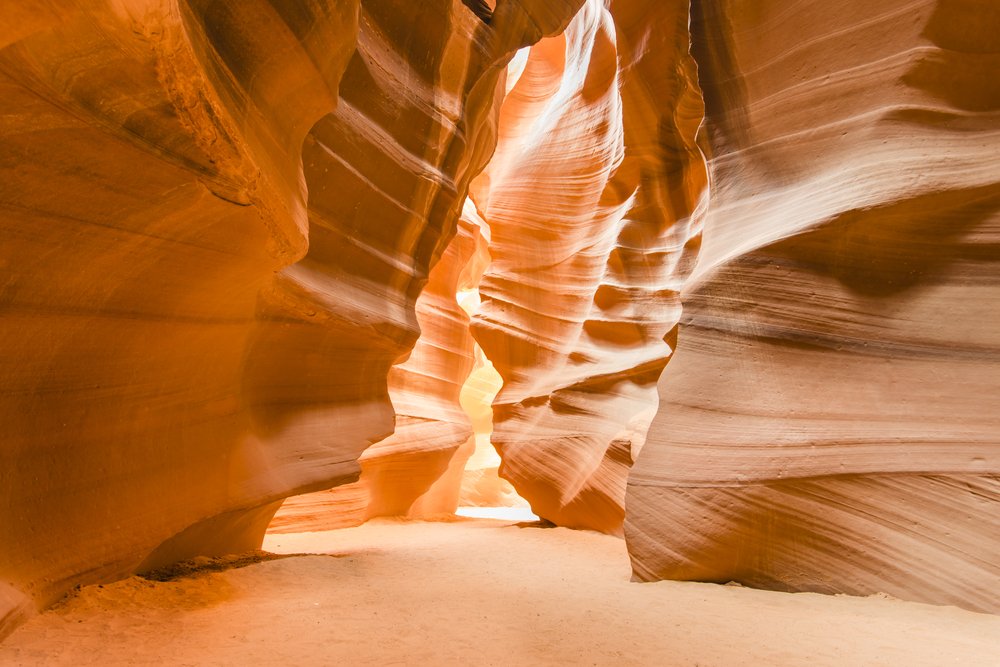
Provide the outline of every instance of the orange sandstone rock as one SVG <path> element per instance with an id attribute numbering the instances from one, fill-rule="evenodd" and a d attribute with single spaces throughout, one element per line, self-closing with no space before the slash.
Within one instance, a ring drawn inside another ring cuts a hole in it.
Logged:
<path id="1" fill-rule="evenodd" d="M 703 114 L 693 64 L 688 52 L 687 2 L 588 1 L 563 34 L 532 46 L 520 74 L 514 73 L 501 111 L 498 149 L 486 172 L 473 185 L 473 196 L 491 229 L 492 264 L 482 282 L 483 307 L 474 324 L 474 335 L 505 380 L 496 401 L 493 441 L 503 458 L 502 473 L 540 516 L 559 524 L 617 533 L 621 532 L 626 475 L 657 407 L 656 382 L 672 349 L 663 339 L 670 336 L 679 315 L 677 295 L 697 248 L 698 208 L 705 186 L 705 163 L 693 140 Z"/>
<path id="2" fill-rule="evenodd" d="M 0 582 L 0 634 L 37 606 L 49 603 L 75 584 L 106 580 L 195 551 L 247 548 L 261 532 L 281 495 L 298 486 L 351 474 L 350 454 L 390 427 L 391 412 L 372 387 L 352 392 L 352 400 L 373 418 L 343 439 L 277 443 L 276 435 L 307 421 L 335 401 L 309 400 L 287 405 L 283 420 L 268 421 L 259 402 L 257 329 L 277 272 L 306 252 L 308 222 L 299 148 L 311 126 L 335 106 L 340 80 L 353 50 L 359 6 L 349 1 L 309 13 L 261 2 L 239 2 L 241 21 L 232 21 L 230 3 L 130 2 L 71 2 L 2 24 L 0 63 L 0 261 L 2 265 L 0 397 Z"/>
<path id="3" fill-rule="evenodd" d="M 685 287 L 678 350 L 660 382 L 661 408 L 628 484 L 626 534 L 636 577 L 730 581 L 768 588 L 861 594 L 884 592 L 896 597 L 1000 612 L 1000 311 L 996 307 L 1000 256 L 1000 91 L 995 74 L 1000 61 L 1000 12 L 994 2 L 701 3 L 692 28 L 706 103 L 713 189 L 697 272 Z"/>
<path id="4" fill-rule="evenodd" d="M 453 235 L 469 182 L 493 151 L 501 75 L 514 51 L 562 29 L 582 0 L 504 2 L 487 26 L 458 0 L 429 2 L 134 0 L 60 1 L 33 7 L 7 1 L 0 15 L 0 352 L 0 426 L 0 632 L 77 584 L 104 581 L 190 556 L 255 547 L 282 498 L 357 479 L 359 453 L 394 428 L 385 376 L 418 336 L 414 304 L 430 270 Z"/>
<path id="5" fill-rule="evenodd" d="M 458 231 L 441 259 L 430 272 L 429 281 L 415 304 L 421 334 L 407 360 L 389 370 L 388 390 L 396 416 L 395 433 L 371 446 L 360 456 L 361 476 L 357 482 L 287 499 L 268 529 L 273 532 L 315 531 L 357 525 L 375 516 L 427 517 L 456 511 L 464 465 L 472 450 L 472 425 L 458 398 L 474 365 L 473 340 L 469 331 L 469 317 L 456 300 L 457 291 L 477 285 L 486 264 L 486 244 L 478 226 L 467 216 L 460 219 Z"/>

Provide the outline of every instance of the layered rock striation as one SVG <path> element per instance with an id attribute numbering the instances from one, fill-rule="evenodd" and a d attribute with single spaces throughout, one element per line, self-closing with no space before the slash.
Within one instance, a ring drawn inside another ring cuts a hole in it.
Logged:
<path id="1" fill-rule="evenodd" d="M 987 0 L 800 1 L 487 0 L 54 0 L 44 3 L 5 2 L 0 17 L 0 633 L 79 584 L 106 581 L 187 558 L 255 548 L 279 504 L 288 496 L 323 491 L 288 504 L 278 524 L 299 529 L 356 523 L 375 515 L 429 516 L 455 509 L 466 455 L 490 436 L 503 458 L 501 472 L 546 520 L 626 535 L 636 577 L 730 581 L 783 590 L 874 593 L 1000 612 L 1000 411 L 1000 312 L 996 308 L 1000 238 L 1000 10 Z M 464 491 L 478 502 L 517 501 L 484 459 Z M 472 330 L 455 294 L 474 287 L 486 265 L 485 231 L 491 256 Z M 504 381 L 491 412 L 486 404 L 497 385 L 486 357 Z"/>
<path id="2" fill-rule="evenodd" d="M 661 407 L 628 485 L 626 534 L 636 577 L 742 582 L 768 588 L 892 596 L 995 612 L 1000 610 L 1000 410 L 1000 311 L 993 307 L 1000 289 L 1000 169 L 1000 91 L 995 74 L 1000 63 L 1000 11 L 993 2 L 697 3 L 692 31 L 705 101 L 712 190 L 699 265 L 685 289 L 677 352 L 660 383 Z"/>
<path id="3" fill-rule="evenodd" d="M 699 225 L 696 212 L 707 182 L 703 157 L 694 142 L 703 115 L 694 66 L 688 52 L 688 2 L 587 1 L 563 34 L 537 43 L 508 82 L 509 92 L 502 105 L 497 152 L 471 193 L 490 228 L 492 262 L 480 288 L 484 304 L 474 323 L 474 334 L 505 382 L 495 402 L 493 442 L 503 458 L 501 472 L 541 517 L 562 525 L 621 533 L 626 476 L 657 407 L 656 383 L 670 353 L 669 338 L 679 315 L 677 294 L 694 258 Z"/>
<path id="4" fill-rule="evenodd" d="M 371 404 L 378 425 L 343 439 L 332 452 L 326 443 L 291 446 L 288 454 L 273 447 L 273 435 L 298 422 L 290 404 L 286 421 L 257 419 L 260 389 L 247 379 L 266 293 L 275 293 L 275 274 L 305 253 L 309 223 L 299 149 L 311 126 L 334 107 L 357 31 L 358 5 L 346 2 L 319 14 L 284 13 L 264 2 L 246 4 L 240 29 L 212 40 L 228 20 L 222 3 L 63 3 L 50 4 L 51 11 L 15 9 L 15 20 L 5 24 L 0 55 L 2 258 L 4 270 L 0 420 L 6 433 L 0 452 L 0 577 L 7 592 L 0 606 L 3 627 L 76 584 L 115 578 L 197 542 L 200 550 L 243 546 L 256 528 L 266 524 L 278 493 L 320 479 L 309 467 L 318 463 L 333 477 L 350 474 L 349 454 L 391 427 L 391 412 Z M 365 388 L 359 406 L 379 392 Z"/>
<path id="5" fill-rule="evenodd" d="M 254 548 L 281 498 L 357 479 L 359 453 L 394 429 L 385 377 L 418 336 L 414 301 L 453 234 L 470 179 L 483 168 L 493 149 L 502 75 L 514 51 L 562 29 L 582 0 L 504 2 L 486 24 L 460 2 L 123 0 L 92 2 L 58 1 L 39 5 L 6 2 L 0 22 L 0 312 L 0 387 L 0 425 L 0 632 L 77 584 L 104 581 L 192 556 Z"/>
<path id="6" fill-rule="evenodd" d="M 388 370 L 388 391 L 395 414 L 395 430 L 391 436 L 368 447 L 360 456 L 361 475 L 358 481 L 327 490 L 288 498 L 268 527 L 271 532 L 317 531 L 356 525 L 376 516 L 432 517 L 455 512 L 458 502 L 464 466 L 474 448 L 472 423 L 459 398 L 476 362 L 467 313 L 456 300 L 457 292 L 477 286 L 488 260 L 486 245 L 473 210 L 459 219 L 458 231 L 429 275 L 429 280 L 416 302 L 416 316 L 422 333 L 406 360 Z"/>

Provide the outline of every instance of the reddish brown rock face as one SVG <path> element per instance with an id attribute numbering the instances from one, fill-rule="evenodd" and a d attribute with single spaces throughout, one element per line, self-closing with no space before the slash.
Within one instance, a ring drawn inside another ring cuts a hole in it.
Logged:
<path id="1" fill-rule="evenodd" d="M 1000 489 L 1000 312 L 996 308 L 1000 229 L 1000 94 L 995 75 L 1000 59 L 1000 16 L 993 2 L 801 3 L 701 3 L 692 28 L 707 109 L 706 138 L 711 150 L 712 195 L 697 272 L 685 287 L 677 352 L 660 382 L 661 408 L 628 485 L 626 533 L 637 577 L 737 581 L 768 588 L 890 595 L 981 610 L 999 611 Z"/>
<path id="2" fill-rule="evenodd" d="M 505 382 L 495 404 L 493 441 L 503 458 L 502 472 L 539 515 L 558 524 L 620 533 L 626 475 L 657 406 L 655 384 L 672 348 L 664 342 L 678 321 L 677 290 L 691 266 L 698 228 L 695 210 L 705 187 L 704 162 L 693 141 L 702 116 L 693 63 L 688 54 L 686 2 L 592 2 L 587 2 L 564 33 L 533 46 L 501 109 L 498 153 L 473 187 L 473 195 L 491 229 L 491 265 L 480 289 L 485 302 L 473 328 L 475 335 Z"/>
<path id="3" fill-rule="evenodd" d="M 469 180 L 485 166 L 494 145 L 499 79 L 515 50 L 561 30 L 580 3 L 507 2 L 488 27 L 459 2 L 231 2 L 134 0 L 125 2 L 65 2 L 5 13 L 0 28 L 0 217 L 3 227 L 0 350 L 0 418 L 5 434 L 0 453 L 0 622 L 3 628 L 77 584 L 109 579 L 195 554 L 235 551 L 255 546 L 280 499 L 357 478 L 359 453 L 394 428 L 385 377 L 418 336 L 414 304 L 431 267 L 453 234 Z"/>

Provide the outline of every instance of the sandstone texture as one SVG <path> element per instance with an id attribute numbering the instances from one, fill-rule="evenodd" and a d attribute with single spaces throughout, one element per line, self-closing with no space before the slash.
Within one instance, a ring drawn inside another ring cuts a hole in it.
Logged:
<path id="1" fill-rule="evenodd" d="M 486 23 L 457 0 L 413 3 L 372 1 L 58 0 L 46 3 L 4 2 L 0 22 L 0 316 L 0 425 L 0 632 L 77 584 L 109 580 L 186 557 L 254 548 L 282 498 L 357 479 L 361 451 L 394 430 L 386 376 L 417 338 L 416 298 L 456 228 L 469 183 L 492 154 L 505 66 L 516 51 L 562 29 L 583 0 L 505 2 Z"/>
<path id="2" fill-rule="evenodd" d="M 706 105 L 706 132 L 712 187 L 699 264 L 685 288 L 677 351 L 660 382 L 661 407 L 628 485 L 626 533 L 636 577 L 729 581 L 786 590 L 888 595 L 1000 612 L 1000 309 L 996 308 L 1000 279 L 1000 78 L 1000 7 L 991 1 L 697 3 L 691 31 Z"/>
<path id="3" fill-rule="evenodd" d="M 187 559 L 257 549 L 270 522 L 277 533 L 356 525 L 374 516 L 449 517 L 458 505 L 529 505 L 541 519 L 625 537 L 636 578 L 712 581 L 791 591 L 873 594 L 1000 613 L 1000 6 L 992 0 L 715 0 L 53 0 L 37 3 L 0 0 L 0 636 L 77 585 L 111 581 Z"/>
<path id="4" fill-rule="evenodd" d="M 457 510 L 465 463 L 475 449 L 473 425 L 459 398 L 476 362 L 468 315 L 455 298 L 458 292 L 476 286 L 488 261 L 485 241 L 471 211 L 459 220 L 459 229 L 439 262 L 432 269 L 426 286 L 415 304 L 421 334 L 408 358 L 388 371 L 388 392 L 396 415 L 394 434 L 368 447 L 360 456 L 361 475 L 357 482 L 287 499 L 268 528 L 274 532 L 295 532 L 357 525 L 375 516 L 433 517 Z"/>
<path id="5" fill-rule="evenodd" d="M 670 353 L 669 338 L 679 316 L 677 293 L 694 257 L 699 219 L 694 215 L 705 189 L 705 163 L 694 141 L 703 113 L 687 41 L 687 2 L 587 1 L 562 35 L 545 39 L 531 48 L 519 70 L 512 72 L 501 111 L 498 148 L 486 171 L 473 184 L 472 195 L 490 228 L 492 262 L 480 288 L 484 305 L 474 321 L 474 334 L 505 382 L 494 404 L 493 442 L 503 459 L 500 471 L 540 516 L 561 525 L 621 533 L 626 476 L 657 407 L 656 383 Z"/>

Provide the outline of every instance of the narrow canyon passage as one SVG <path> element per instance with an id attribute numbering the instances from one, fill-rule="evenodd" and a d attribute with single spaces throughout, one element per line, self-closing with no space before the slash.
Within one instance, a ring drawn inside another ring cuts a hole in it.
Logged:
<path id="1" fill-rule="evenodd" d="M 1000 3 L 995 0 L 22 0 L 0 0 L 0 664 L 279 664 L 1000 665 Z"/>
<path id="2" fill-rule="evenodd" d="M 431 523 L 378 519 L 359 527 L 327 532 L 270 535 L 263 547 L 280 554 L 304 554 L 216 572 L 208 570 L 163 582 L 134 578 L 84 590 L 19 629 L 0 646 L 0 665 L 496 665 L 655 665 L 665 667 L 743 665 L 848 667 L 877 665 L 995 667 L 1000 650 L 1000 617 L 888 599 L 768 592 L 732 586 L 678 582 L 632 583 L 624 541 L 595 532 L 484 520 Z"/>

